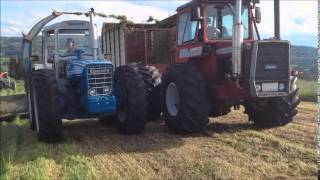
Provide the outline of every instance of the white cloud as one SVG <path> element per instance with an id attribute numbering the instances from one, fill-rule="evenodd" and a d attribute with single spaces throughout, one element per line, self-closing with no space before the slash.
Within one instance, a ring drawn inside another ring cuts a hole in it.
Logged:
<path id="1" fill-rule="evenodd" d="M 82 12 L 89 11 L 90 8 L 94 8 L 96 12 L 101 12 L 108 15 L 111 14 L 122 15 L 126 15 L 128 19 L 134 22 L 139 23 L 147 20 L 150 15 L 157 19 L 162 19 L 166 18 L 169 14 L 173 14 L 175 12 L 169 12 L 168 10 L 159 8 L 149 5 L 140 5 L 134 4 L 128 1 L 85 1 L 81 2 L 77 1 L 60 1 L 56 4 L 48 2 L 41 2 L 40 0 L 39 4 L 32 4 L 28 2 L 18 2 L 26 7 L 25 11 L 14 14 L 10 18 L 9 14 L 2 14 L 4 20 L 1 23 L 2 26 L 1 31 L 1 35 L 9 36 L 16 35 L 21 35 L 21 31 L 27 33 L 32 27 L 36 23 L 43 18 L 49 15 L 53 10 L 64 11 L 80 11 Z M 65 20 L 88 20 L 88 18 L 81 16 L 67 15 L 59 17 L 50 23 L 49 24 Z M 99 28 L 101 28 L 103 22 L 110 21 L 115 21 L 111 19 L 97 18 L 96 22 Z M 40 3 L 44 8 L 40 11 L 27 11 L 27 9 L 35 8 L 35 6 L 40 6 Z M 174 3 L 177 4 L 184 2 Z M 27 19 L 26 14 L 28 17 Z"/>
<path id="2" fill-rule="evenodd" d="M 288 1 L 280 1 L 280 6 L 281 4 L 280 11 L 281 15 L 280 18 L 281 36 L 287 36 L 297 34 L 303 34 L 308 35 L 313 34 L 317 34 L 317 1 L 297 1 L 292 0 Z M 257 26 L 261 32 L 270 36 L 273 36 L 274 30 L 274 20 L 273 1 L 268 1 L 264 0 L 266 1 L 261 1 L 260 5 L 262 13 L 262 22 Z"/>

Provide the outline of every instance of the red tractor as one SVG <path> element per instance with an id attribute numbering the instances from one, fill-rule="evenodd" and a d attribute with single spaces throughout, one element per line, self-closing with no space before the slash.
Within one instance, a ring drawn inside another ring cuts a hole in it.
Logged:
<path id="1" fill-rule="evenodd" d="M 297 113 L 296 107 L 299 103 L 298 91 L 295 74 L 290 69 L 290 42 L 280 40 L 279 13 L 279 0 L 275 0 L 275 37 L 268 40 L 261 40 L 256 23 L 261 22 L 261 14 L 258 0 L 193 0 L 177 9 L 177 14 L 155 24 L 151 25 L 128 25 L 118 24 L 117 28 L 125 26 L 117 32 L 112 28 L 103 32 L 105 54 L 112 54 L 113 59 L 118 60 L 120 65 L 139 61 L 146 65 L 154 65 L 160 69 L 162 73 L 161 91 L 163 112 L 165 121 L 170 130 L 177 133 L 191 133 L 204 131 L 208 123 L 208 117 L 215 117 L 228 114 L 233 106 L 237 110 L 242 104 L 245 108 L 245 113 L 249 115 L 249 120 L 259 127 L 275 127 L 288 124 Z M 160 32 L 167 32 L 166 41 L 156 36 Z M 163 48 L 163 44 L 171 45 L 169 49 Z M 153 63 L 157 57 L 162 57 L 162 59 Z M 176 34 L 175 38 L 171 38 L 172 32 Z M 119 38 L 113 42 L 109 40 Z M 164 41 L 160 47 L 160 40 Z M 145 35 L 136 35 L 141 32 Z"/>

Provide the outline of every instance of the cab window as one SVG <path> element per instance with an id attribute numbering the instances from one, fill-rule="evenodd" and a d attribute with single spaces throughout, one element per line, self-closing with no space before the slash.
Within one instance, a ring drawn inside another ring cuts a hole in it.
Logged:
<path id="1" fill-rule="evenodd" d="M 190 13 L 189 12 L 185 12 L 179 16 L 178 33 L 178 43 L 179 45 L 184 43 L 187 42 L 194 40 L 197 29 L 198 23 L 197 21 L 191 21 L 190 17 Z"/>
<path id="2" fill-rule="evenodd" d="M 89 30 L 79 29 L 60 29 L 58 33 L 58 55 L 63 57 L 66 56 L 76 55 L 75 51 L 77 50 L 81 50 L 86 54 L 91 54 L 90 38 L 89 34 Z"/>
<path id="3" fill-rule="evenodd" d="M 232 39 L 233 25 L 233 19 L 234 15 L 232 11 L 235 7 L 230 6 L 222 4 L 221 5 L 211 4 L 207 7 L 208 18 L 207 16 L 207 26 L 206 28 L 208 39 Z M 244 5 L 242 9 L 242 14 L 243 34 L 245 39 L 249 39 L 249 27 L 248 10 L 247 6 Z"/>

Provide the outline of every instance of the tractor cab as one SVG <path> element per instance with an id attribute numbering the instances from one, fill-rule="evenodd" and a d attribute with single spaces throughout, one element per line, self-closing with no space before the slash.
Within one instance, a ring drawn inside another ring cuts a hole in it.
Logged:
<path id="1" fill-rule="evenodd" d="M 178 14 L 178 43 L 180 45 L 197 42 L 212 42 L 224 40 L 232 42 L 234 19 L 235 21 L 235 1 L 205 1 L 191 1 L 191 2 L 179 7 L 177 10 Z M 245 40 L 253 39 L 251 32 L 250 16 L 250 12 L 252 7 L 249 0 L 242 3 L 241 16 L 241 22 L 243 26 L 243 35 Z"/>
<path id="2" fill-rule="evenodd" d="M 42 33 L 44 45 L 43 46 L 43 55 L 45 62 L 49 64 L 51 63 L 58 62 L 61 60 L 67 60 L 80 58 L 87 59 L 93 59 L 92 48 L 90 44 L 90 23 L 86 21 L 66 21 L 54 24 L 45 28 Z"/>
<path id="3" fill-rule="evenodd" d="M 93 51 L 92 34 L 90 30 L 90 22 L 86 21 L 71 20 L 61 22 L 45 27 L 42 32 L 43 44 L 43 55 L 42 53 L 44 67 L 54 70 L 58 84 L 58 89 L 66 95 L 63 97 L 65 104 L 63 105 L 69 108 L 61 108 L 66 110 L 67 118 L 75 118 L 73 114 L 83 114 L 80 112 L 85 112 L 85 115 L 90 114 L 114 112 L 115 110 L 115 98 L 112 94 L 113 67 L 111 62 L 105 60 L 99 55 L 98 51 Z M 80 99 L 76 97 L 82 97 Z"/>

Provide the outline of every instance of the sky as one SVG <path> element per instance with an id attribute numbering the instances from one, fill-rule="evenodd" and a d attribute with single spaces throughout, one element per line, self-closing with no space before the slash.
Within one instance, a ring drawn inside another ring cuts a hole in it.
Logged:
<path id="1" fill-rule="evenodd" d="M 50 14 L 53 10 L 64 11 L 88 11 L 91 7 L 95 9 L 96 12 L 101 12 L 105 14 L 109 14 L 126 15 L 132 22 L 143 22 L 147 20 L 149 16 L 153 16 L 156 19 L 160 20 L 174 14 L 177 7 L 189 1 L 182 0 L 164 0 L 160 1 L 152 0 L 141 0 L 135 1 L 131 0 L 105 1 L 91 1 L 87 0 L 69 1 L 61 1 L 48 0 L 42 1 L 38 0 L 34 1 L 26 1 L 20 0 L 16 1 L 10 0 L 1 0 L 1 27 L 1 36 L 21 36 L 22 32 L 27 33 L 33 25 L 46 16 Z M 290 40 L 293 45 L 301 45 L 317 47 L 317 35 L 318 31 L 317 26 L 317 0 L 281 0 L 281 35 L 282 39 Z M 260 6 L 262 13 L 262 21 L 258 26 L 258 27 L 263 39 L 273 37 L 274 26 L 273 25 L 273 0 L 261 0 Z M 65 20 L 76 19 L 84 20 L 87 18 L 80 16 L 69 15 L 56 18 L 52 23 Z M 101 18 L 97 18 L 96 22 L 99 28 L 101 28 L 103 22 L 109 22 L 114 20 Z"/>

